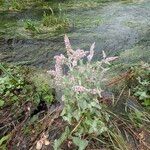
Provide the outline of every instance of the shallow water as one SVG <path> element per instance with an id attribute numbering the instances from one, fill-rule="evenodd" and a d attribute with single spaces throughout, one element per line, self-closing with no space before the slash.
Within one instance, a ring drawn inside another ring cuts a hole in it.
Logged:
<path id="1" fill-rule="evenodd" d="M 105 50 L 108 55 L 121 55 L 122 60 L 126 62 L 144 60 L 150 62 L 149 56 L 150 56 L 150 0 L 144 0 L 142 1 L 137 1 L 130 3 L 117 2 L 105 3 L 105 5 L 97 5 L 96 7 L 77 9 L 73 9 L 67 12 L 66 15 L 71 21 L 73 25 L 71 29 L 67 34 L 69 37 L 74 48 L 78 48 L 89 49 L 90 45 L 94 42 L 96 42 L 96 58 L 101 58 L 101 51 Z M 53 56 L 60 53 L 65 53 L 65 50 L 63 40 L 63 34 L 55 36 L 48 33 L 43 34 L 34 36 L 27 33 L 25 31 L 23 28 L 23 20 L 28 19 L 40 20 L 41 15 L 43 11 L 39 9 L 34 11 L 33 10 L 25 10 L 22 12 L 11 13 L 9 12 L 0 12 L 0 61 L 5 62 L 11 62 L 19 64 L 33 65 L 37 67 L 44 68 L 49 68 L 53 62 Z"/>

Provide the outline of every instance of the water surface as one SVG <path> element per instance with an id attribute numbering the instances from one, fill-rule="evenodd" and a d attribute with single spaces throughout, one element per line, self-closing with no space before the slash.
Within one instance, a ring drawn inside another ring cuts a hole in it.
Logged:
<path id="1" fill-rule="evenodd" d="M 120 55 L 121 59 L 125 62 L 140 61 L 142 60 L 150 62 L 149 56 L 150 56 L 150 0 L 142 0 L 144 1 L 124 2 L 112 2 L 106 3 L 102 5 L 91 5 L 95 7 L 81 8 L 75 8 L 71 9 L 66 12 L 66 16 L 70 19 L 72 26 L 67 33 L 69 37 L 74 48 L 82 48 L 88 50 L 90 46 L 93 42 L 96 42 L 96 59 L 101 57 L 101 51 L 104 50 L 109 55 Z M 52 35 L 48 32 L 41 34 L 36 35 L 32 35 L 26 32 L 23 26 L 23 21 L 27 19 L 32 19 L 38 23 L 42 15 L 43 9 L 32 9 L 28 10 L 24 10 L 21 12 L 0 12 L 0 61 L 5 62 L 14 62 L 12 63 L 31 65 L 42 68 L 49 68 L 53 63 L 53 56 L 61 53 L 65 53 L 63 38 L 63 34 Z"/>

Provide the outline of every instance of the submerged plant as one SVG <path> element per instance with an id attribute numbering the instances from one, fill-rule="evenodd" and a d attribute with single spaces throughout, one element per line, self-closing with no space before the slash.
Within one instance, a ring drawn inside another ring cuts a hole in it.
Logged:
<path id="1" fill-rule="evenodd" d="M 25 29 L 33 32 L 37 32 L 38 34 L 39 31 L 34 22 L 30 20 L 26 20 L 24 23 L 24 27 Z"/>
<path id="2" fill-rule="evenodd" d="M 69 20 L 65 17 L 63 16 L 65 15 L 59 14 L 60 15 L 55 15 L 53 11 L 52 10 L 52 14 L 47 14 L 45 11 L 44 13 L 42 21 L 43 26 L 48 27 L 55 31 L 60 31 L 68 29 L 70 25 Z"/>
<path id="3" fill-rule="evenodd" d="M 109 65 L 111 61 L 117 59 L 117 57 L 109 57 L 107 58 L 105 53 L 103 50 L 103 58 L 101 61 L 93 62 L 91 64 L 92 57 L 93 59 L 95 43 L 92 44 L 90 51 L 85 51 L 78 48 L 75 52 L 72 48 L 69 39 L 65 34 L 65 43 L 67 51 L 67 57 L 61 54 L 62 55 L 55 56 L 56 63 L 55 65 L 55 69 L 47 72 L 53 76 L 55 82 L 56 88 L 61 90 L 62 94 L 62 101 L 64 105 L 61 115 L 64 120 L 68 122 L 71 128 L 67 128 L 62 136 L 59 140 L 55 140 L 54 147 L 57 150 L 66 138 L 72 139 L 73 143 L 78 146 L 80 150 L 85 149 L 88 143 L 88 139 L 94 136 L 96 137 L 108 132 L 109 117 L 110 117 L 106 110 L 108 109 L 98 100 L 102 97 L 101 95 L 104 85 L 107 80 L 107 73 L 109 69 Z M 63 72 L 64 67 L 68 68 L 67 74 Z M 82 63 L 84 59 L 88 59 L 86 63 Z"/>

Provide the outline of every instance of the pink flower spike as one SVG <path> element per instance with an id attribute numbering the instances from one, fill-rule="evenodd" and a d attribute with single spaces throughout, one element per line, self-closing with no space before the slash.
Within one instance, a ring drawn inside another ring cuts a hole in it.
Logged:
<path id="1" fill-rule="evenodd" d="M 86 56 L 89 52 L 88 51 L 80 50 L 82 49 L 78 49 L 75 51 L 74 52 L 71 56 L 70 58 L 73 60 L 77 61 Z"/>
<path id="2" fill-rule="evenodd" d="M 85 92 L 86 90 L 86 88 L 82 86 L 75 86 L 73 87 L 74 91 L 78 93 L 79 92 Z"/>
<path id="3" fill-rule="evenodd" d="M 90 49 L 90 53 L 87 57 L 88 61 L 90 62 L 92 59 L 94 54 L 95 42 L 94 42 L 91 47 Z"/>
<path id="4" fill-rule="evenodd" d="M 64 40 L 67 52 L 68 55 L 72 54 L 73 52 L 74 54 L 74 51 L 71 46 L 68 36 L 65 34 Z"/>
<path id="5" fill-rule="evenodd" d="M 73 60 L 72 65 L 73 67 L 77 66 L 77 61 L 75 60 Z"/>
<path id="6" fill-rule="evenodd" d="M 54 58 L 56 59 L 56 64 L 62 65 L 65 59 L 65 56 L 61 54 L 60 56 L 58 55 L 57 54 Z"/>

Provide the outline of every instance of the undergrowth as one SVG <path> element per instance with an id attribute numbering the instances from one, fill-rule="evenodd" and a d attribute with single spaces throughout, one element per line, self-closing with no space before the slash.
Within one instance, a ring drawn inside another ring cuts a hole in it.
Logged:
<path id="1" fill-rule="evenodd" d="M 49 105 L 54 101 L 53 92 L 52 88 L 49 86 L 47 81 L 40 75 L 43 73 L 38 73 L 34 69 L 30 69 L 26 67 L 7 65 L 9 64 L 0 64 L 0 149 L 10 149 L 9 144 L 15 139 L 17 141 L 14 136 L 14 132 L 17 136 L 18 139 L 19 137 L 18 133 L 17 132 L 25 134 L 28 129 L 29 133 L 31 130 L 29 127 L 32 121 L 32 125 L 33 124 L 37 121 L 33 118 L 42 111 L 46 111 L 47 110 Z M 36 126 L 41 126 L 40 123 Z M 38 133 L 38 129 L 36 132 Z"/>
<path id="2" fill-rule="evenodd" d="M 33 78 L 31 82 L 31 77 L 29 78 L 28 79 L 30 71 L 28 68 L 24 68 L 24 71 L 22 67 L 9 66 L 0 64 L 0 89 L 1 101 L 5 107 L 5 105 L 14 104 L 18 104 L 21 102 L 31 101 L 37 104 L 40 102 L 40 98 L 38 97 L 41 97 L 41 99 L 46 101 L 47 102 L 51 103 L 53 99 L 52 97 L 51 90 L 47 83 L 40 83 L 40 85 L 36 85 L 36 84 L 40 79 L 37 78 L 36 81 L 33 82 Z M 48 95 L 50 95 L 49 99 L 48 96 Z M 46 94 L 47 92 L 47 96 Z"/>
<path id="3" fill-rule="evenodd" d="M 146 63 L 141 66 L 143 67 L 139 69 L 138 67 L 134 67 L 133 69 L 135 70 L 135 80 L 136 80 L 135 82 L 137 83 L 133 90 L 134 94 L 134 95 L 138 97 L 140 103 L 147 108 L 150 108 L 150 68 L 149 64 Z"/>

